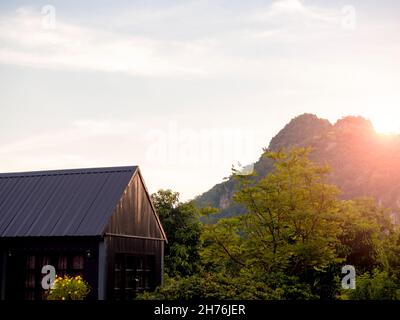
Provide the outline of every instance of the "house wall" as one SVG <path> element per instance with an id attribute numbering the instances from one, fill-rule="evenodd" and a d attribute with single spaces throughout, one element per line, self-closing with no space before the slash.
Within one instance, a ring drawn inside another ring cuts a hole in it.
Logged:
<path id="1" fill-rule="evenodd" d="M 107 248 L 106 239 L 103 239 L 105 240 L 99 242 L 98 253 L 99 251 L 98 264 L 98 300 L 105 300 L 107 295 L 107 283 L 108 279 L 107 272 L 108 268 L 107 253 Z"/>
<path id="2" fill-rule="evenodd" d="M 107 276 L 108 280 L 107 293 L 107 299 L 114 299 L 114 295 L 113 291 L 115 278 L 114 277 L 114 270 L 116 255 L 119 254 L 123 254 L 139 256 L 152 256 L 154 260 L 154 266 L 153 283 L 152 287 L 154 288 L 162 284 L 163 268 L 163 263 L 164 241 L 160 241 L 145 239 L 128 238 L 124 237 L 110 236 L 107 239 L 107 257 L 108 265 Z"/>
<path id="3" fill-rule="evenodd" d="M 146 189 L 140 174 L 138 172 L 132 179 L 125 190 L 122 197 L 118 203 L 105 231 L 107 233 L 122 235 L 127 235 L 139 237 L 162 239 L 163 237 L 157 217 L 154 211 Z"/>
<path id="4" fill-rule="evenodd" d="M 89 283 L 91 290 L 89 297 L 90 300 L 98 300 L 113 299 L 114 277 L 114 267 L 116 254 L 125 254 L 141 256 L 150 256 L 154 257 L 154 263 L 153 286 L 159 286 L 162 282 L 164 241 L 113 236 L 107 236 L 104 240 L 100 239 L 48 239 L 20 239 L 0 240 L 0 300 L 9 299 L 13 293 L 9 290 L 14 286 L 10 283 L 14 276 L 11 269 L 12 263 L 11 259 L 20 256 L 39 253 L 54 254 L 68 254 L 69 252 L 86 254 L 90 250 L 90 258 L 86 258 L 85 263 L 84 279 Z M 7 257 L 10 252 L 12 257 Z"/>
<path id="5" fill-rule="evenodd" d="M 113 290 L 115 279 L 114 274 L 114 270 L 116 255 L 120 254 L 153 257 L 154 261 L 154 276 L 153 274 L 154 287 L 162 284 L 163 266 L 163 259 L 165 240 L 160 224 L 153 207 L 140 173 L 137 173 L 132 179 L 127 187 L 112 216 L 106 228 L 106 246 L 108 266 L 107 275 L 108 279 L 107 298 L 113 299 Z"/>
<path id="6" fill-rule="evenodd" d="M 5 292 L 6 286 L 5 288 L 6 274 L 6 252 L 0 252 L 0 300 L 4 300 L 5 296 Z"/>
<path id="7" fill-rule="evenodd" d="M 3 294 L 0 299 L 8 299 L 18 293 L 14 291 L 20 289 L 12 283 L 13 279 L 22 280 L 18 277 L 25 277 L 18 272 L 21 270 L 25 267 L 19 263 L 18 268 L 15 268 L 16 262 L 23 261 L 23 257 L 33 254 L 58 255 L 81 254 L 85 256 L 83 278 L 90 284 L 91 290 L 88 299 L 98 299 L 98 293 L 99 257 L 99 238 L 73 237 L 54 237 L 48 238 L 42 237 L 40 238 L 26 238 L 0 239 L 0 255 L 3 261 L 1 269 L 3 277 L 0 277 L 0 289 L 3 288 Z"/>

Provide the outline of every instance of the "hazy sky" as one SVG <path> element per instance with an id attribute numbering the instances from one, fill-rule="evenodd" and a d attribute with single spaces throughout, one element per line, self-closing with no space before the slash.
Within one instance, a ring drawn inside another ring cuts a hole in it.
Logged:
<path id="1" fill-rule="evenodd" d="M 0 1 L 0 172 L 102 166 L 139 165 L 151 192 L 161 188 L 172 188 L 188 199 L 207 190 L 230 173 L 231 164 L 255 162 L 272 137 L 294 116 L 307 112 L 334 121 L 346 115 L 362 115 L 372 120 L 378 130 L 400 132 L 400 1 L 350 1 L 314 0 L 250 1 L 236 0 L 214 1 L 96 1 Z"/>

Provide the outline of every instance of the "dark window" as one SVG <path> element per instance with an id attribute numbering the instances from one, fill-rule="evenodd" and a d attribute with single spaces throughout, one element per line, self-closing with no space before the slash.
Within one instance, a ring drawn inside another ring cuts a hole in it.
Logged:
<path id="1" fill-rule="evenodd" d="M 68 270 L 68 261 L 67 256 L 63 255 L 60 255 L 58 258 L 58 266 L 54 266 L 56 267 L 56 274 L 59 276 L 64 276 L 67 274 Z"/>
<path id="2" fill-rule="evenodd" d="M 72 259 L 72 269 L 77 271 L 79 270 L 83 270 L 84 268 L 84 259 L 83 255 L 74 255 Z"/>
<path id="3" fill-rule="evenodd" d="M 44 276 L 41 272 L 44 265 L 52 265 L 55 267 L 57 276 L 63 276 L 67 275 L 71 276 L 82 275 L 84 270 L 84 264 L 85 260 L 83 254 L 28 254 L 20 257 L 17 261 L 21 261 L 22 272 L 22 276 L 24 280 L 22 284 L 23 288 L 23 299 L 28 300 L 38 300 L 45 299 L 46 295 L 46 291 L 42 287 L 41 282 Z M 19 273 L 18 279 L 21 275 Z"/>
<path id="4" fill-rule="evenodd" d="M 125 254 L 116 254 L 114 268 L 114 300 L 131 300 L 135 298 L 137 293 L 145 291 L 149 291 L 154 289 L 154 256 L 146 255 L 141 256 Z"/>
<path id="5" fill-rule="evenodd" d="M 35 299 L 36 277 L 36 270 L 35 265 L 36 257 L 33 255 L 28 255 L 26 258 L 26 264 L 25 268 L 26 272 L 25 277 L 25 290 L 24 299 L 27 300 L 33 300 Z"/>

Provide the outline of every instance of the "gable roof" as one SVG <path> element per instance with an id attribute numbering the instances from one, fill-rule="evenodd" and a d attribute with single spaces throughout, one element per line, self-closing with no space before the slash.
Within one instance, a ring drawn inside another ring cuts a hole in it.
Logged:
<path id="1" fill-rule="evenodd" d="M 82 169 L 0 174 L 0 237 L 47 236 L 93 236 L 102 234 L 118 202 L 131 179 L 138 169 L 137 165 L 128 167 L 122 167 L 87 169 Z"/>

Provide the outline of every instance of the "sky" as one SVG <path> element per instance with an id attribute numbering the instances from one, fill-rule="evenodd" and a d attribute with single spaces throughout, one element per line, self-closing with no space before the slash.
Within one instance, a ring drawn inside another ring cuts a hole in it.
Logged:
<path id="1" fill-rule="evenodd" d="M 139 165 L 149 190 L 154 192 L 161 188 L 179 191 L 183 200 L 188 200 L 206 191 L 230 174 L 232 165 L 256 162 L 272 137 L 295 116 L 305 113 L 313 113 L 334 122 L 347 115 L 361 115 L 371 120 L 380 133 L 400 133 L 400 1 L 279 0 L 275 1 L 204 0 L 168 1 L 5 1 L 0 3 L 0 172 L 28 171 L 54 169 Z"/>

